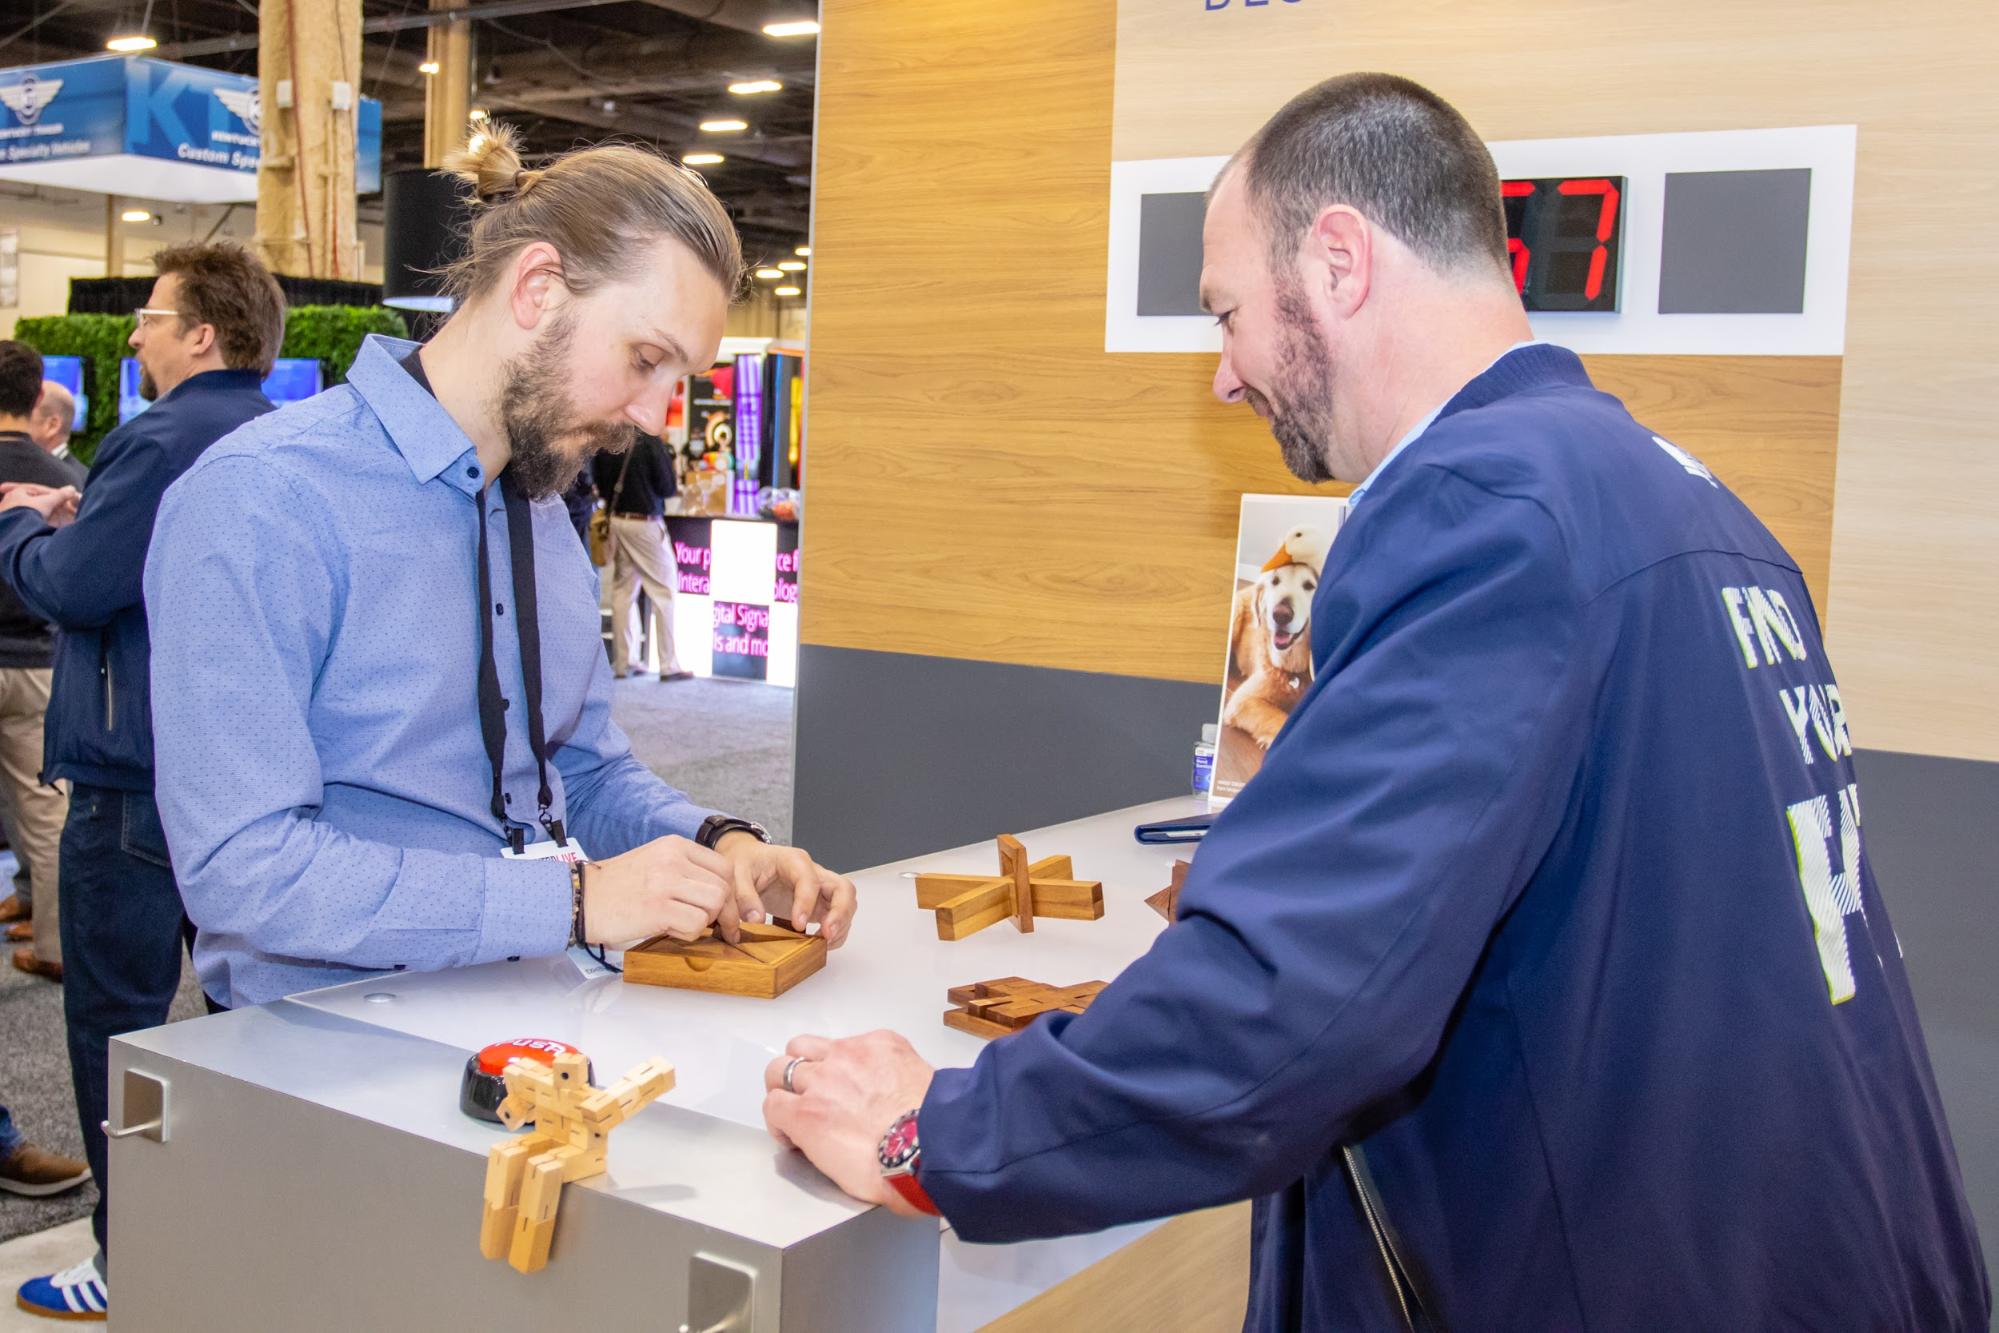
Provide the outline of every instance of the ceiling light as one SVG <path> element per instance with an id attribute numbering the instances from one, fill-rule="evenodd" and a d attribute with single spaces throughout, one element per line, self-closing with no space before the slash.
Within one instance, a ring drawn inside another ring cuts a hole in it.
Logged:
<path id="1" fill-rule="evenodd" d="M 730 133 L 743 131 L 748 128 L 747 122 L 739 119 L 714 119 L 700 122 L 699 129 L 704 133 Z"/>
<path id="2" fill-rule="evenodd" d="M 801 295 L 801 289 L 796 286 L 781 286 L 774 289 L 774 295 L 781 297 L 796 297 Z"/>
<path id="3" fill-rule="evenodd" d="M 808 245 L 802 245 L 795 248 L 795 254 L 802 258 L 809 258 L 811 254 L 811 247 Z"/>
<path id="4" fill-rule="evenodd" d="M 761 29 L 766 36 L 776 38 L 815 35 L 820 31 L 820 24 L 815 20 L 800 20 L 768 23 Z"/>
<path id="5" fill-rule="evenodd" d="M 130 53 L 154 49 L 158 44 L 155 38 L 141 34 L 127 34 L 113 37 L 106 42 L 106 49 L 117 53 Z"/>
<path id="6" fill-rule="evenodd" d="M 773 79 L 759 79 L 728 84 L 727 92 L 739 96 L 749 96 L 780 92 L 784 86 L 781 82 Z"/>
<path id="7" fill-rule="evenodd" d="M 690 167 L 696 167 L 718 165 L 727 160 L 723 154 L 711 152 L 696 152 L 687 154 L 682 159 L 683 164 Z"/>
<path id="8" fill-rule="evenodd" d="M 759 280 L 773 281 L 782 279 L 786 276 L 781 270 L 769 267 L 763 267 L 756 270 L 755 275 Z"/>
<path id="9" fill-rule="evenodd" d="M 419 72 L 426 76 L 434 76 L 439 73 L 441 67 L 438 61 L 426 60 L 417 65 Z"/>
<path id="10" fill-rule="evenodd" d="M 802 272 L 808 267 L 803 261 L 794 259 L 781 262 L 775 266 L 782 271 L 790 273 Z"/>
<path id="11" fill-rule="evenodd" d="M 128 223 L 142 223 L 151 220 L 152 214 L 146 209 L 127 209 L 122 211 L 120 215 L 121 221 Z"/>

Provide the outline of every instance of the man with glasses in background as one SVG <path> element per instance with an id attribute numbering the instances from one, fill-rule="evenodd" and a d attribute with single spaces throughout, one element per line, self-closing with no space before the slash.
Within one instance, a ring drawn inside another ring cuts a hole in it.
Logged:
<path id="1" fill-rule="evenodd" d="M 102 440 L 84 498 L 71 486 L 14 485 L 0 499 L 0 575 L 29 610 L 58 628 L 44 779 L 69 779 L 72 799 L 60 846 L 65 1007 L 72 1074 L 87 1155 L 102 1192 L 93 1218 L 98 1254 L 70 1269 L 23 1283 L 16 1303 L 32 1313 L 67 1319 L 104 1319 L 107 1306 L 105 1137 L 109 1039 L 164 1022 L 179 982 L 185 918 L 155 800 L 150 693 L 150 641 L 141 578 L 161 495 L 212 443 L 273 407 L 259 387 L 277 355 L 284 331 L 284 297 L 263 262 L 233 243 L 175 245 L 153 257 L 159 277 L 130 337 L 153 406 Z"/>

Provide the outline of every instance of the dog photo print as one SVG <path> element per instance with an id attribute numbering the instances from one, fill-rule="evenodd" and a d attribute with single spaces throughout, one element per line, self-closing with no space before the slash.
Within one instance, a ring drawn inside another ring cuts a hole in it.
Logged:
<path id="1" fill-rule="evenodd" d="M 1326 555 L 1346 513 L 1345 499 L 1248 494 L 1241 498 L 1234 591 L 1223 676 L 1219 734 L 1209 808 L 1224 807 L 1261 766 L 1266 750 L 1313 679 L 1310 643 L 1311 605 Z"/>

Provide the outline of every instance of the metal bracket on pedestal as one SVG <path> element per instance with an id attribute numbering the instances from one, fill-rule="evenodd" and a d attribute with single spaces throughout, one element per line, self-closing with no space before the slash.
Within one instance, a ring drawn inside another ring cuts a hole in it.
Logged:
<path id="1" fill-rule="evenodd" d="M 116 1128 L 108 1118 L 101 1126 L 109 1138 L 116 1139 L 138 1136 L 163 1144 L 168 1140 L 168 1105 L 169 1081 L 163 1077 L 128 1069 L 124 1071 L 119 1113 L 124 1123 Z"/>

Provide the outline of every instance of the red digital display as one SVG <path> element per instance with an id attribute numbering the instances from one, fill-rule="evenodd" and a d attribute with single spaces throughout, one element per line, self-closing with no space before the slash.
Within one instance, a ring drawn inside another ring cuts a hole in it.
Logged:
<path id="1" fill-rule="evenodd" d="M 1527 310 L 1539 312 L 1614 312 L 1618 307 L 1618 264 L 1625 177 L 1581 177 L 1508 180 L 1501 184 L 1513 278 Z"/>

